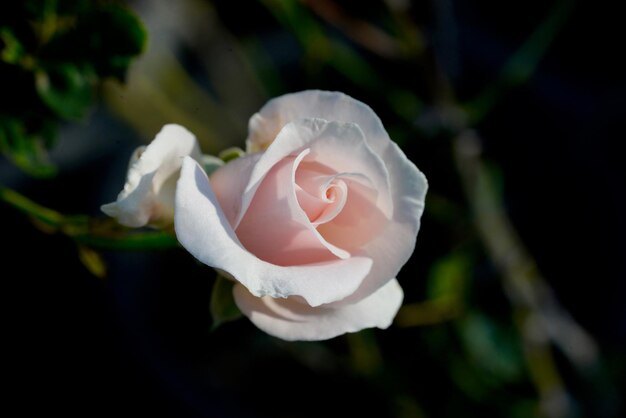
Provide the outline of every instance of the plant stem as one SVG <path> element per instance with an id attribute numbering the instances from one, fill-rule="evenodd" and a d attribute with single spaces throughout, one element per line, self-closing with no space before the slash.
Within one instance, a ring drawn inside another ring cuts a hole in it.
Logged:
<path id="1" fill-rule="evenodd" d="M 35 218 L 40 221 L 52 226 L 59 226 L 64 221 L 65 217 L 58 212 L 40 205 L 36 203 L 19 193 L 3 186 L 0 186 L 0 199 L 6 203 L 22 212 Z"/>

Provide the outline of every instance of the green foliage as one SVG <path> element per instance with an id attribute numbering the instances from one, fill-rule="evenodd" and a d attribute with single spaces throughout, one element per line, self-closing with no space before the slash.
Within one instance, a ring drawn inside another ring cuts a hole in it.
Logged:
<path id="1" fill-rule="evenodd" d="M 509 324 L 501 324 L 476 310 L 467 314 L 458 324 L 461 338 L 468 358 L 472 367 L 478 369 L 474 372 L 482 371 L 482 376 L 486 386 L 496 387 L 503 384 L 517 381 L 522 375 L 523 359 L 518 338 L 511 328 Z"/>
<path id="2" fill-rule="evenodd" d="M 50 177 L 56 173 L 56 169 L 49 161 L 46 149 L 46 145 L 52 142 L 54 128 L 51 122 L 47 121 L 42 121 L 43 123 L 36 134 L 29 134 L 21 120 L 17 118 L 4 116 L 0 114 L 0 150 L 6 155 L 19 167 L 26 172 L 36 177 Z"/>
<path id="3" fill-rule="evenodd" d="M 90 273 L 99 278 L 105 278 L 107 270 L 106 264 L 99 253 L 92 249 L 84 246 L 78 246 L 78 250 L 79 258 L 83 265 L 88 269 Z"/>
<path id="4" fill-rule="evenodd" d="M 7 204 L 29 216 L 37 227 L 47 233 L 61 233 L 73 239 L 78 245 L 95 249 L 106 250 L 156 250 L 176 248 L 179 244 L 173 234 L 167 231 L 146 231 L 128 228 L 119 224 L 113 219 L 95 219 L 82 215 L 65 215 L 49 208 L 37 204 L 14 190 L 0 186 L 0 201 Z"/>
<path id="5" fill-rule="evenodd" d="M 463 295 L 465 286 L 468 280 L 468 276 L 471 271 L 471 265 L 470 261 L 466 255 L 461 253 L 453 253 L 437 261 L 431 269 L 428 282 L 428 295 L 430 299 L 461 299 Z"/>
<path id="6" fill-rule="evenodd" d="M 46 71 L 38 69 L 35 73 L 35 84 L 37 92 L 42 101 L 58 116 L 65 119 L 77 119 L 82 117 L 93 99 L 92 84 L 93 75 L 79 70 L 76 66 L 69 64 L 64 64 L 50 68 Z"/>
<path id="7" fill-rule="evenodd" d="M 122 6 L 112 2 L 59 0 L 30 0 L 22 2 L 12 2 L 0 9 L 0 77 L 5 98 L 0 105 L 0 151 L 24 171 L 36 177 L 48 177 L 55 174 L 54 168 L 48 160 L 46 151 L 53 144 L 57 125 L 61 122 L 79 119 L 85 116 L 94 101 L 96 87 L 103 78 L 110 77 L 123 81 L 128 67 L 133 59 L 145 49 L 147 37 L 144 27 L 134 14 Z"/>
<path id="8" fill-rule="evenodd" d="M 218 274 L 212 290 L 210 304 L 210 312 L 213 319 L 213 328 L 214 330 L 222 324 L 231 321 L 238 319 L 242 314 L 235 303 L 232 291 L 233 291 L 234 282 Z"/>
<path id="9" fill-rule="evenodd" d="M 219 153 L 218 158 L 225 162 L 226 163 L 242 156 L 246 153 L 245 152 L 239 148 L 235 147 L 231 147 Z"/>

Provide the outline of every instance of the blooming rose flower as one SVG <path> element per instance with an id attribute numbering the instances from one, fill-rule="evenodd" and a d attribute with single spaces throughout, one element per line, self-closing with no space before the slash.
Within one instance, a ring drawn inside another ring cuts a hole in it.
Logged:
<path id="1" fill-rule="evenodd" d="M 250 120 L 248 150 L 256 152 L 229 162 L 208 177 L 193 159 L 185 157 L 176 193 L 175 228 L 180 243 L 201 262 L 224 271 L 235 280 L 234 298 L 241 311 L 257 326 L 268 333 L 286 340 L 321 340 L 370 327 L 386 328 L 390 325 L 402 302 L 403 292 L 395 277 L 413 252 L 427 189 L 427 179 L 390 139 L 378 117 L 368 106 L 341 93 L 318 91 L 306 91 L 280 97 L 270 101 Z"/>
<path id="2" fill-rule="evenodd" d="M 195 136 L 182 126 L 171 124 L 164 126 L 154 139 L 149 145 L 137 148 L 131 157 L 126 182 L 116 201 L 102 206 L 101 210 L 108 215 L 117 219 L 119 223 L 131 227 L 141 227 L 146 225 L 163 226 L 171 225 L 174 218 L 174 201 L 176 184 L 184 157 L 189 156 L 199 162 L 202 157 Z"/>

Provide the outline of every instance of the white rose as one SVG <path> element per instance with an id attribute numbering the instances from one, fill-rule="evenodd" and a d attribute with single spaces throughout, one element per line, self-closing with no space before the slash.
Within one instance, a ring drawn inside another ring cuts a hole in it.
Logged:
<path id="1" fill-rule="evenodd" d="M 133 153 L 129 165 L 126 182 L 116 201 L 102 206 L 101 210 L 108 215 L 117 219 L 119 223 L 131 227 L 139 227 L 150 225 L 163 227 L 172 224 L 174 217 L 174 207 L 175 189 L 184 157 L 188 156 L 200 162 L 202 157 L 195 136 L 182 126 L 170 124 L 164 126 L 151 143 L 147 146 L 140 147 Z"/>
<path id="2" fill-rule="evenodd" d="M 423 210 L 427 184 L 426 178 L 390 139 L 378 117 L 368 106 L 341 93 L 317 91 L 305 91 L 273 99 L 251 118 L 247 146 L 254 153 L 228 163 L 208 177 L 194 158 L 185 158 L 176 191 L 175 228 L 180 243 L 201 262 L 227 272 L 237 283 L 234 288 L 235 301 L 244 314 L 257 326 L 268 333 L 287 340 L 321 340 L 370 327 L 386 328 L 390 325 L 402 302 L 403 292 L 395 277 L 413 252 Z"/>

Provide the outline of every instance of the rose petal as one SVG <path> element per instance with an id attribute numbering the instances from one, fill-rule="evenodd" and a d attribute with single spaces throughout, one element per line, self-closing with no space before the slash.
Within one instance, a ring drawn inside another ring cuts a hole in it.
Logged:
<path id="1" fill-rule="evenodd" d="M 224 165 L 218 169 L 210 176 L 212 188 L 231 226 L 233 226 L 235 221 L 239 214 L 241 207 L 242 196 L 247 185 L 252 171 L 262 154 L 257 153 L 237 158 Z"/>
<path id="2" fill-rule="evenodd" d="M 272 168 L 256 191 L 250 206 L 236 229 L 236 235 L 245 248 L 260 259 L 282 266 L 310 264 L 315 262 L 332 261 L 338 257 L 346 259 L 350 256 L 348 252 L 329 243 L 318 233 L 299 204 L 296 196 L 295 183 L 295 173 L 301 161 L 310 151 L 306 149 L 296 157 L 286 157 Z"/>
<path id="3" fill-rule="evenodd" d="M 332 170 L 320 164 L 315 163 L 303 162 L 299 166 L 296 172 L 296 193 L 299 204 L 306 213 L 311 222 L 320 217 L 321 214 L 327 210 L 328 205 L 335 203 L 330 200 L 327 195 L 329 183 L 337 174 Z"/>
<path id="4" fill-rule="evenodd" d="M 315 118 L 354 123 L 361 129 L 370 149 L 382 159 L 389 174 L 390 189 L 392 193 L 393 211 L 392 222 L 386 226 L 376 239 L 370 242 L 359 254 L 374 258 L 374 267 L 357 292 L 338 304 L 349 304 L 370 294 L 397 274 L 413 252 L 423 210 L 425 196 L 428 185 L 425 177 L 391 140 L 379 118 L 369 106 L 342 93 L 313 90 L 281 96 L 271 100 L 256 114 L 250 119 L 249 128 L 248 147 L 256 147 L 263 143 L 261 149 L 267 148 L 286 124 L 305 118 Z M 334 220 L 335 225 L 342 223 L 353 232 L 346 234 L 339 228 L 324 224 L 318 228 L 328 241 L 355 254 L 354 249 L 349 246 L 350 241 L 358 247 L 368 241 L 370 236 L 365 233 L 369 231 L 356 223 L 348 213 L 358 213 L 347 206 L 341 213 L 342 218 Z M 363 207 L 355 204 L 354 208 Z M 351 193 L 352 201 L 356 201 Z M 351 221 L 354 226 L 349 228 Z"/>
<path id="5" fill-rule="evenodd" d="M 284 95 L 268 101 L 259 112 L 252 116 L 249 123 L 249 135 L 246 141 L 248 150 L 258 151 L 267 148 L 274 140 L 283 127 L 290 122 L 306 118 L 316 118 L 341 122 L 357 124 L 363 132 L 368 144 L 377 154 L 381 154 L 388 145 L 387 141 L 389 138 L 379 118 L 369 106 L 342 93 L 316 90 L 310 90 Z"/>
<path id="6" fill-rule="evenodd" d="M 362 250 L 363 246 L 377 237 L 389 222 L 389 218 L 377 207 L 376 202 L 377 192 L 371 189 L 348 179 L 350 184 L 346 202 L 340 213 L 327 223 L 319 224 L 317 229 L 327 241 L 354 254 Z"/>
<path id="7" fill-rule="evenodd" d="M 314 306 L 339 300 L 353 293 L 370 270 L 372 263 L 368 257 L 352 257 L 343 260 L 339 259 L 330 262 L 288 267 L 278 266 L 261 260 L 246 250 L 239 241 L 220 206 L 206 175 L 197 163 L 190 158 L 185 158 L 176 192 L 175 228 L 178 240 L 192 255 L 205 264 L 226 271 L 247 288 L 255 296 L 268 296 L 280 298 L 297 295 L 305 299 L 308 304 Z"/>
<path id="8" fill-rule="evenodd" d="M 153 191 L 153 179 L 155 172 L 144 174 L 139 178 L 138 182 L 131 191 L 125 194 L 126 188 L 121 192 L 116 202 L 105 204 L 101 206 L 101 210 L 110 217 L 116 218 L 120 224 L 130 227 L 141 227 L 147 225 L 151 219 L 157 218 L 155 201 L 156 197 Z"/>
<path id="9" fill-rule="evenodd" d="M 121 224 L 131 227 L 140 227 L 150 223 L 166 223 L 173 219 L 174 205 L 174 189 L 178 172 L 181 166 L 183 157 L 188 156 L 200 161 L 201 155 L 195 136 L 181 125 L 170 124 L 164 126 L 154 139 L 145 149 L 139 148 L 132 156 L 126 182 L 116 201 L 102 206 L 101 209 L 108 215 L 116 218 Z"/>
<path id="10" fill-rule="evenodd" d="M 394 204 L 394 211 L 392 219 L 378 235 L 375 239 L 362 246 L 362 251 L 353 251 L 353 255 L 358 255 L 370 257 L 374 260 L 372 270 L 355 293 L 338 304 L 350 304 L 375 292 L 378 288 L 386 283 L 389 278 L 397 276 L 401 268 L 408 260 L 413 253 L 423 211 L 428 184 L 426 178 L 405 155 L 396 144 L 392 143 L 383 156 L 390 173 L 391 187 Z M 337 245 L 342 245 L 341 241 L 335 242 L 332 238 L 327 238 Z"/>
<path id="11" fill-rule="evenodd" d="M 383 162 L 368 146 L 359 127 L 353 124 L 347 123 L 331 122 L 319 119 L 304 119 L 291 122 L 285 125 L 269 148 L 264 153 L 254 168 L 242 199 L 242 209 L 235 225 L 238 225 L 251 202 L 257 189 L 270 169 L 281 160 L 308 147 L 312 153 L 307 157 L 307 161 L 319 161 L 329 168 L 338 173 L 353 173 L 362 175 L 368 178 L 372 186 L 379 194 L 377 205 L 387 214 L 391 215 L 391 200 L 388 174 Z"/>
<path id="12" fill-rule="evenodd" d="M 338 174 L 327 179 L 325 184 L 320 188 L 324 195 L 321 200 L 327 203 L 326 207 L 320 212 L 310 221 L 315 225 L 319 225 L 330 222 L 338 216 L 344 208 L 346 204 L 348 196 L 348 186 L 345 181 L 342 180 L 342 177 L 347 177 L 350 175 Z"/>
<path id="13" fill-rule="evenodd" d="M 259 328 L 269 334 L 288 341 L 303 340 L 323 340 L 332 338 L 345 333 L 358 331 L 367 328 L 376 327 L 384 329 L 391 324 L 403 300 L 403 292 L 397 281 L 393 279 L 368 297 L 348 306 L 337 307 L 325 305 L 316 307 L 311 307 L 296 300 L 288 299 L 273 299 L 267 296 L 260 298 L 253 295 L 240 285 L 234 287 L 233 292 L 236 304 L 247 317 Z"/>

